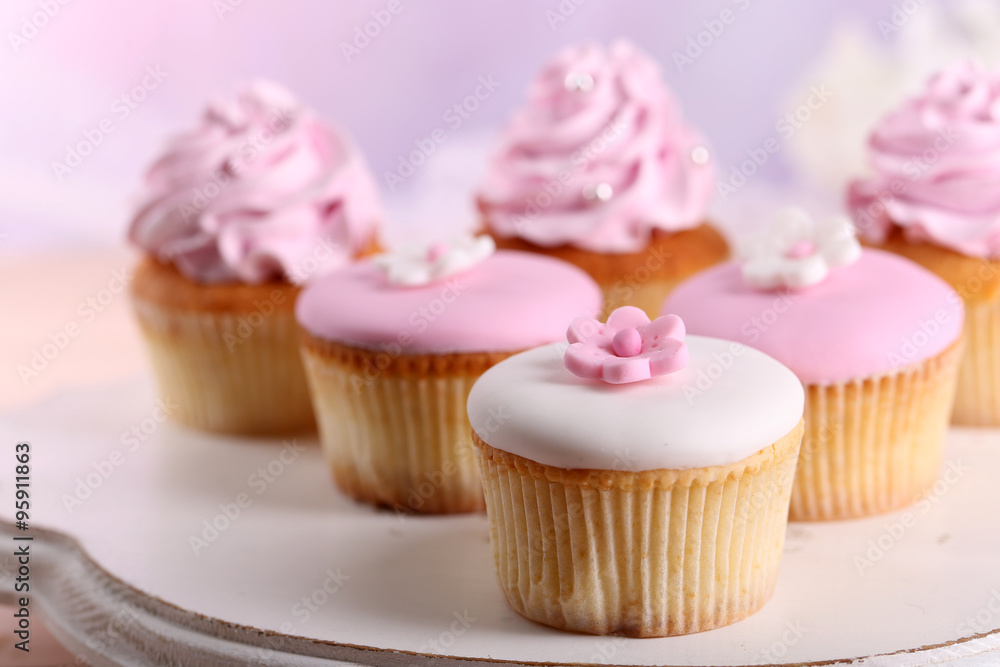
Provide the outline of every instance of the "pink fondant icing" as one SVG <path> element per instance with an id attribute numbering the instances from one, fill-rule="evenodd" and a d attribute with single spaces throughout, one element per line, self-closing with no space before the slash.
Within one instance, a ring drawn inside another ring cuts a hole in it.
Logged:
<path id="1" fill-rule="evenodd" d="M 390 284 L 384 273 L 367 260 L 320 277 L 306 287 L 297 300 L 296 312 L 299 323 L 314 336 L 361 347 L 382 349 L 391 354 L 496 351 L 515 351 L 565 339 L 567 323 L 581 316 L 594 317 L 602 308 L 602 291 L 587 274 L 576 267 L 562 261 L 530 253 L 499 251 L 469 270 L 429 284 L 411 287 Z"/>
<path id="2" fill-rule="evenodd" d="M 605 324 L 590 318 L 578 318 L 571 323 L 567 333 L 570 344 L 564 356 L 564 362 L 567 369 L 577 376 L 617 384 L 636 382 L 675 372 L 685 367 L 688 362 L 688 351 L 683 339 L 685 332 L 684 323 L 675 315 L 668 315 L 651 322 L 643 310 L 629 305 L 612 311 Z"/>
<path id="3" fill-rule="evenodd" d="M 964 318 L 961 298 L 941 279 L 917 265 L 894 254 L 866 249 L 855 264 L 832 271 L 824 282 L 796 292 L 760 291 L 745 282 L 738 263 L 730 263 L 704 271 L 680 285 L 666 300 L 662 310 L 682 317 L 690 334 L 719 337 L 744 343 L 767 353 L 791 368 L 804 383 L 823 385 L 890 372 L 905 365 L 925 360 L 945 350 L 960 337 Z"/>
<path id="4" fill-rule="evenodd" d="M 991 258 L 1000 256 L 1000 71 L 990 70 L 975 62 L 959 62 L 932 77 L 922 94 L 905 102 L 874 127 L 869 143 L 871 164 L 876 173 L 871 178 L 854 181 L 847 190 L 847 204 L 862 235 L 876 243 L 882 242 L 894 226 L 901 227 L 909 241 L 937 243 L 966 255 Z"/>

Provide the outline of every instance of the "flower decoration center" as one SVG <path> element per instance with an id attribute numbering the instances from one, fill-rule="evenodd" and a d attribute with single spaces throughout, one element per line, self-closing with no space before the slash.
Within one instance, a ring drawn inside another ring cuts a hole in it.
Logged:
<path id="1" fill-rule="evenodd" d="M 456 240 L 450 243 L 442 242 L 433 243 L 423 248 L 400 251 L 377 256 L 373 260 L 373 264 L 384 273 L 389 284 L 401 286 L 420 286 L 429 284 L 470 269 L 482 262 L 496 251 L 495 241 L 487 234 L 475 238 L 470 236 Z"/>
<path id="2" fill-rule="evenodd" d="M 564 86 L 567 91 L 586 93 L 593 90 L 595 82 L 591 74 L 584 72 L 573 71 L 568 73 L 564 79 Z"/>
<path id="3" fill-rule="evenodd" d="M 688 365 L 688 350 L 684 340 L 685 328 L 682 320 L 675 315 L 667 315 L 651 321 L 642 309 L 626 306 L 611 312 L 605 324 L 591 318 L 578 318 L 572 322 L 567 332 L 570 345 L 564 356 L 564 365 L 573 374 L 583 378 L 600 380 L 613 384 L 632 383 L 679 371 Z"/>
<path id="4" fill-rule="evenodd" d="M 430 245 L 427 249 L 426 256 L 427 261 L 431 263 L 436 262 L 446 255 L 450 248 L 449 244 L 443 242 L 439 242 Z"/>
<path id="5" fill-rule="evenodd" d="M 629 327 L 619 331 L 613 336 L 612 343 L 613 350 L 618 357 L 633 357 L 641 353 L 642 349 L 642 336 L 635 327 Z"/>
<path id="6" fill-rule="evenodd" d="M 789 208 L 779 212 L 769 230 L 751 239 L 744 249 L 743 277 L 751 287 L 763 290 L 804 288 L 824 282 L 832 269 L 848 266 L 861 257 L 861 247 L 856 238 L 854 229 L 848 218 L 838 217 L 820 222 L 815 221 L 808 213 L 799 209 Z"/>
<path id="7" fill-rule="evenodd" d="M 785 257 L 789 259 L 802 259 L 810 256 L 816 253 L 817 249 L 816 244 L 809 240 L 800 240 L 793 243 L 785 252 Z"/>
<path id="8" fill-rule="evenodd" d="M 611 200 L 614 195 L 614 189 L 612 185 L 606 182 L 602 182 L 597 184 L 585 186 L 582 191 L 582 195 L 585 201 L 591 204 L 605 203 Z"/>

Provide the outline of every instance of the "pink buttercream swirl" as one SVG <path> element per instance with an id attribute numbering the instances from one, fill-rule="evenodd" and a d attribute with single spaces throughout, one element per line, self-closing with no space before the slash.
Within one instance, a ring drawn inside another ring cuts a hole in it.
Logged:
<path id="1" fill-rule="evenodd" d="M 162 260 L 173 263 L 187 278 L 203 283 L 240 281 L 252 284 L 282 278 L 298 284 L 317 271 L 342 266 L 372 243 L 381 212 L 376 186 L 364 162 L 347 138 L 303 107 L 281 86 L 261 81 L 207 107 L 198 127 L 175 138 L 146 174 L 147 193 L 128 233 L 131 241 Z"/>
<path id="2" fill-rule="evenodd" d="M 679 230 L 693 227 L 703 221 L 714 183 L 714 169 L 702 137 L 683 122 L 676 103 L 662 81 L 658 64 L 627 42 L 620 40 L 607 49 L 592 45 L 564 50 L 545 67 L 530 86 L 527 104 L 514 115 L 504 133 L 479 194 L 479 203 L 493 232 L 502 237 L 519 236 L 544 248 L 567 244 L 598 252 L 636 252 L 648 244 L 652 229 Z"/>
<path id="3" fill-rule="evenodd" d="M 875 243 L 882 242 L 895 225 L 901 227 L 909 241 L 935 243 L 974 257 L 1000 257 L 1000 72 L 990 71 L 975 61 L 964 61 L 943 70 L 930 79 L 923 94 L 905 102 L 900 108 L 886 116 L 874 129 L 869 141 L 871 161 L 877 175 L 849 184 L 847 204 L 862 235 Z"/>
<path id="4" fill-rule="evenodd" d="M 683 321 L 675 315 L 665 315 L 651 322 L 643 310 L 628 305 L 612 311 L 605 324 L 591 318 L 578 318 L 571 323 L 567 333 L 570 344 L 564 356 L 565 368 L 579 377 L 602 380 L 614 384 L 630 383 L 675 372 L 688 366 L 688 349 L 684 342 L 685 328 Z"/>

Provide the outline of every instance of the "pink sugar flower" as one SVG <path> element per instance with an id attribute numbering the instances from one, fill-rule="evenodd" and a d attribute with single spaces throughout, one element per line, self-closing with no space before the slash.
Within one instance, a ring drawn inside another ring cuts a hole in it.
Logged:
<path id="1" fill-rule="evenodd" d="M 637 307 L 625 306 L 612 311 L 605 324 L 591 318 L 578 318 L 570 324 L 567 334 L 570 345 L 564 356 L 564 364 L 569 371 L 580 377 L 616 384 L 635 382 L 675 372 L 688 366 L 688 349 L 684 342 L 685 328 L 683 321 L 676 315 L 662 316 L 651 322 L 646 313 Z"/>

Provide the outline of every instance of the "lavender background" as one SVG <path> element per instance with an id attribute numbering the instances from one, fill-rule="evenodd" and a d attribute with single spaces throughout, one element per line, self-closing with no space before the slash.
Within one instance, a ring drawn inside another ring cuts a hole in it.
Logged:
<path id="1" fill-rule="evenodd" d="M 178 0 L 171 2 L 107 0 L 5 0 L 0 20 L 5 33 L 0 69 L 7 88 L 0 121 L 0 253 L 52 246 L 86 247 L 119 243 L 145 167 L 169 134 L 191 124 L 206 100 L 234 83 L 263 75 L 284 83 L 307 102 L 347 128 L 361 146 L 387 195 L 384 171 L 395 169 L 399 156 L 436 128 L 447 129 L 449 152 L 464 153 L 467 181 L 481 163 L 481 152 L 522 96 L 527 82 L 541 63 L 562 46 L 579 41 L 628 37 L 661 61 L 665 77 L 682 102 L 686 116 L 707 134 L 723 169 L 745 157 L 744 152 L 773 133 L 783 95 L 803 78 L 836 24 L 855 20 L 881 42 L 877 21 L 889 19 L 898 0 L 673 0 L 668 2 L 580 0 L 374 0 L 328 3 L 289 0 Z M 70 173 L 60 179 L 51 166 L 104 119 L 110 119 L 114 130 Z M 500 88 L 454 131 L 443 119 L 444 112 L 475 90 L 480 75 L 500 82 Z M 446 180 L 421 178 L 419 174 L 390 196 L 396 211 L 435 188 L 454 202 L 469 198 Z M 673 53 L 682 50 L 726 10 L 734 19 L 683 72 L 674 63 Z M 402 8 L 349 63 L 341 47 L 393 2 Z M 119 97 L 140 83 L 148 68 L 160 68 L 167 76 L 125 117 Z M 787 181 L 791 174 L 785 156 L 779 154 L 762 172 L 764 180 Z M 437 217 L 462 215 L 442 207 Z M 38 18 L 45 8 L 54 16 Z"/>

